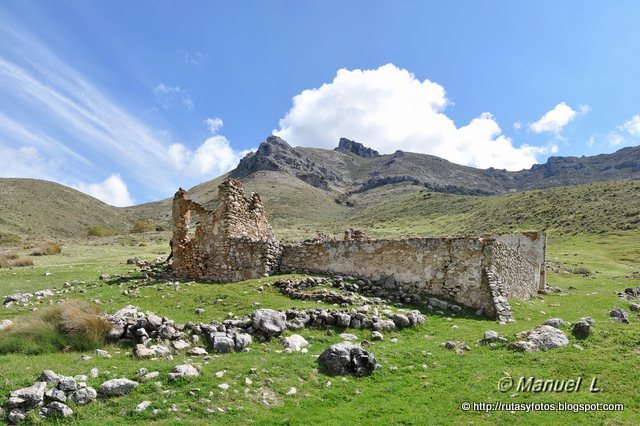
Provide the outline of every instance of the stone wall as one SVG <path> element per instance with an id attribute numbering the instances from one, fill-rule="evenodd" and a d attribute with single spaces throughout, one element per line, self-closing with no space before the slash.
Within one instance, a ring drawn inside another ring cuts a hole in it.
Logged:
<path id="1" fill-rule="evenodd" d="M 520 253 L 526 257 L 538 266 L 539 282 L 538 290 L 544 289 L 546 285 L 546 247 L 547 237 L 545 232 L 524 232 L 520 233 L 503 234 L 496 237 L 498 241 L 516 249 Z"/>
<path id="2" fill-rule="evenodd" d="M 181 189 L 174 195 L 173 212 L 174 229 L 172 241 L 173 269 L 178 276 L 194 279 L 228 282 L 255 278 L 277 272 L 351 276 L 371 281 L 372 285 L 389 287 L 423 301 L 429 296 L 439 296 L 468 307 L 482 309 L 484 313 L 504 321 L 513 320 L 507 298 L 528 298 L 544 285 L 544 267 L 546 236 L 542 233 L 510 234 L 497 236 L 430 238 L 415 238 L 395 240 L 370 240 L 359 231 L 351 230 L 345 233 L 345 240 L 321 238 L 311 241 L 280 245 L 270 226 L 259 196 L 255 194 L 246 197 L 239 181 L 228 179 L 219 186 L 219 207 L 213 212 L 190 200 L 187 192 Z M 188 233 L 193 210 L 200 220 L 193 236 Z"/>
<path id="3" fill-rule="evenodd" d="M 453 238 L 417 238 L 398 240 L 343 241 L 306 242 L 284 245 L 280 265 L 280 272 L 301 272 L 325 274 L 351 275 L 383 284 L 386 277 L 392 276 L 402 291 L 425 296 L 432 295 L 441 296 L 466 306 L 484 310 L 489 315 L 496 315 L 495 297 L 490 290 L 485 271 L 492 266 L 497 274 L 505 274 L 506 280 L 501 284 L 506 297 L 526 298 L 535 293 L 538 283 L 535 265 L 515 250 L 491 238 L 473 237 L 457 237 Z M 510 262 L 509 255 L 513 256 L 514 261 Z M 522 291 L 517 289 L 522 285 Z"/>
<path id="4" fill-rule="evenodd" d="M 173 262 L 172 267 L 175 274 L 182 277 L 222 282 L 235 281 L 256 278 L 274 272 L 277 266 L 280 251 L 279 244 L 268 222 L 267 217 L 258 194 L 253 193 L 247 198 L 239 181 L 228 179 L 220 185 L 218 194 L 219 206 L 216 211 L 209 211 L 190 199 L 188 193 L 181 188 L 175 195 L 173 202 L 173 221 L 174 225 L 172 241 Z M 192 210 L 197 213 L 200 220 L 193 236 L 188 236 Z"/>

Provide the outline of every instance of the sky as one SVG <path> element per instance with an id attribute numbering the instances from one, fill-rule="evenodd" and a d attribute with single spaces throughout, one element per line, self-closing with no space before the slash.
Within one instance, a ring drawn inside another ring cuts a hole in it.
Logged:
<path id="1" fill-rule="evenodd" d="M 383 1 L 375 0 L 275 1 L 52 1 L 4 0 L 0 2 L 0 177 L 38 178 L 62 183 L 116 206 L 139 204 L 170 197 L 178 187 L 188 188 L 229 171 L 272 133 L 294 145 L 333 149 L 343 136 L 385 153 L 401 150 L 433 154 L 467 166 L 519 170 L 547 160 L 550 155 L 575 156 L 608 153 L 640 143 L 640 56 L 633 50 L 640 42 L 640 1 L 561 1 Z"/>

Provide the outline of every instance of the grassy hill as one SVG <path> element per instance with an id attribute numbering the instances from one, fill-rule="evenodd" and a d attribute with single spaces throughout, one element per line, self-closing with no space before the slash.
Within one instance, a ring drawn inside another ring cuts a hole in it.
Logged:
<path id="1" fill-rule="evenodd" d="M 57 183 L 33 179 L 23 179 L 1 178 L 0 183 L 0 235 L 13 234 L 38 238 L 43 237 L 74 237 L 87 235 L 87 227 L 95 225 L 110 229 L 116 232 L 124 232 L 130 228 L 131 222 L 124 211 L 106 204 L 92 197 L 73 189 Z"/>
<path id="2" fill-rule="evenodd" d="M 357 227 L 374 236 L 427 235 L 516 231 L 530 229 L 544 229 L 556 234 L 600 233 L 640 229 L 640 204 L 636 201 L 640 190 L 640 181 L 617 181 L 546 189 L 489 196 L 472 196 L 430 192 L 420 186 L 405 184 L 385 185 L 347 196 L 317 188 L 286 173 L 275 171 L 258 171 L 242 179 L 247 192 L 254 191 L 260 193 L 277 235 L 282 239 L 310 238 L 318 231 L 340 234 L 349 227 Z M 135 219 L 143 219 L 155 224 L 170 226 L 171 199 L 125 208 L 112 207 L 82 193 L 55 183 L 25 179 L 0 179 L 0 231 L 31 237 L 85 237 L 88 226 L 97 225 L 122 233 L 127 233 Z M 215 208 L 217 187 L 226 175 L 189 189 L 192 198 L 210 208 Z"/>

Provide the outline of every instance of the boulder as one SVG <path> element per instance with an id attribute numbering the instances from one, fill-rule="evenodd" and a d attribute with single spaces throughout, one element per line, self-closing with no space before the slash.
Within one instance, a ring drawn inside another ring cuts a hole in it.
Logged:
<path id="1" fill-rule="evenodd" d="M 9 409 L 18 408 L 24 410 L 26 410 L 41 406 L 43 403 L 47 384 L 44 382 L 36 382 L 34 385 L 16 390 L 11 392 L 8 407 Z"/>
<path id="2" fill-rule="evenodd" d="M 57 374 L 51 370 L 43 370 L 38 380 L 38 381 L 56 385 L 59 381 L 62 376 Z"/>
<path id="3" fill-rule="evenodd" d="M 330 374 L 351 374 L 357 376 L 364 376 L 372 373 L 378 365 L 373 355 L 359 346 L 347 342 L 343 342 L 331 346 L 322 353 L 318 359 L 319 364 Z"/>
<path id="4" fill-rule="evenodd" d="M 573 326 L 572 330 L 572 334 L 578 339 L 584 339 L 588 337 L 591 333 L 591 325 L 586 321 L 577 321 Z"/>
<path id="5" fill-rule="evenodd" d="M 535 352 L 539 352 L 540 350 L 534 343 L 527 341 L 517 341 L 508 345 L 507 348 L 514 351 L 531 353 Z"/>
<path id="6" fill-rule="evenodd" d="M 382 340 L 384 339 L 384 337 L 382 333 L 378 331 L 373 331 L 371 337 L 371 339 L 375 341 Z"/>
<path id="7" fill-rule="evenodd" d="M 554 327 L 547 325 L 541 325 L 528 332 L 527 339 L 534 344 L 540 349 L 544 351 L 550 349 L 558 348 L 567 345 L 569 341 L 566 335 L 560 330 Z"/>
<path id="8" fill-rule="evenodd" d="M 559 318 L 552 318 L 547 320 L 543 323 L 546 325 L 548 325 L 558 329 L 567 324 L 565 321 Z"/>
<path id="9" fill-rule="evenodd" d="M 286 329 L 286 317 L 285 313 L 279 311 L 268 309 L 259 309 L 254 311 L 251 318 L 253 328 L 261 331 L 268 337 L 278 336 L 280 334 Z"/>
<path id="10" fill-rule="evenodd" d="M 181 365 L 176 365 L 168 375 L 168 379 L 171 381 L 175 381 L 181 378 L 188 377 L 196 377 L 200 375 L 199 371 L 196 368 L 189 364 L 185 364 Z"/>
<path id="11" fill-rule="evenodd" d="M 73 415 L 73 411 L 66 405 L 60 402 L 54 401 L 41 408 L 40 413 L 43 417 L 68 417 Z"/>
<path id="12" fill-rule="evenodd" d="M 412 324 L 411 323 L 408 317 L 404 315 L 396 313 L 394 313 L 390 318 L 394 323 L 397 328 L 408 327 Z"/>
<path id="13" fill-rule="evenodd" d="M 208 352 L 203 348 L 199 347 L 195 347 L 187 352 L 188 355 L 193 356 L 203 356 L 208 355 Z"/>
<path id="14" fill-rule="evenodd" d="M 85 387 L 72 392 L 69 396 L 69 400 L 73 403 L 77 405 L 84 405 L 89 403 L 95 401 L 97 397 L 97 393 L 95 389 L 91 387 Z"/>
<path id="15" fill-rule="evenodd" d="M 292 335 L 284 338 L 282 342 L 286 352 L 298 352 L 309 345 L 308 341 L 301 336 L 297 334 Z"/>
<path id="16" fill-rule="evenodd" d="M 117 379 L 112 379 L 102 383 L 99 389 L 100 394 L 108 397 L 124 395 L 128 393 L 139 385 L 137 382 L 128 379 L 122 378 Z"/>
<path id="17" fill-rule="evenodd" d="M 65 392 L 56 388 L 51 388 L 45 392 L 45 396 L 48 401 L 55 401 L 64 403 L 67 399 Z"/>
<path id="18" fill-rule="evenodd" d="M 623 309 L 619 307 L 615 307 L 617 308 L 613 308 L 610 312 L 610 317 L 611 317 L 616 321 L 623 323 L 629 323 L 627 312 Z"/>

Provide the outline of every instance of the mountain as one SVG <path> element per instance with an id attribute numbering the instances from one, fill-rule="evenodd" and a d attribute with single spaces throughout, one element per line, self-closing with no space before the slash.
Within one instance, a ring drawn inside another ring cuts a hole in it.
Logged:
<path id="1" fill-rule="evenodd" d="M 546 228 L 559 233 L 620 231 L 639 228 L 640 220 L 637 196 L 640 192 L 640 147 L 624 148 L 612 154 L 603 154 L 591 157 L 552 157 L 545 163 L 515 172 L 490 168 L 485 170 L 456 164 L 434 156 L 400 151 L 383 155 L 359 143 L 343 138 L 334 150 L 293 147 L 279 137 L 269 136 L 256 151 L 245 156 L 232 172 L 189 189 L 192 198 L 210 208 L 215 208 L 218 185 L 228 176 L 243 180 L 246 191 L 260 193 L 276 233 L 283 239 L 308 238 L 318 231 L 338 233 L 351 226 L 360 227 L 373 235 L 432 234 L 468 233 Z M 85 236 L 87 226 L 98 225 L 119 232 L 127 232 L 134 220 L 143 219 L 158 225 L 170 226 L 171 198 L 152 203 L 123 208 L 112 207 L 77 191 L 54 183 L 28 179 L 0 179 L 0 231 L 33 236 Z"/>

